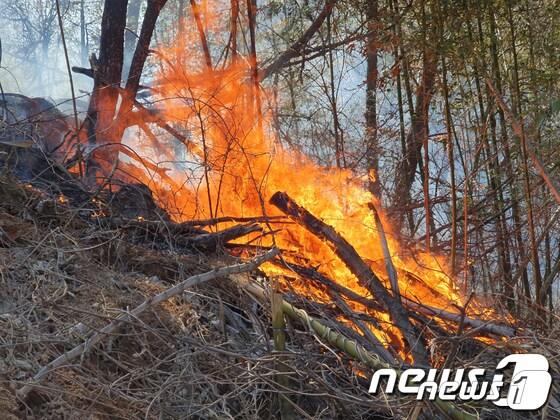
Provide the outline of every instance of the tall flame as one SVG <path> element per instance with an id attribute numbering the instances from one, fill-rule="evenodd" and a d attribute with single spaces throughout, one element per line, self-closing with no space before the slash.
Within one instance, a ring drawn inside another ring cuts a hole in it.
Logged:
<path id="1" fill-rule="evenodd" d="M 184 160 L 192 162 L 168 166 L 168 177 L 162 177 L 146 169 L 136 168 L 136 176 L 140 176 L 177 221 L 222 216 L 281 216 L 280 212 L 267 202 L 276 191 L 285 191 L 301 205 L 333 227 L 350 242 L 383 282 L 389 287 L 379 235 L 369 203 L 375 203 L 384 228 L 393 263 L 397 270 L 401 294 L 415 301 L 452 312 L 458 312 L 456 305 L 463 306 L 463 297 L 449 274 L 449 266 L 445 257 L 417 249 L 412 251 L 403 246 L 380 204 L 365 187 L 365 183 L 349 170 L 320 167 L 299 151 L 282 149 L 275 135 L 272 113 L 267 107 L 257 107 L 256 95 L 267 99 L 268 91 L 255 87 L 250 66 L 241 58 L 223 69 L 204 69 L 203 59 L 187 66 L 190 57 L 200 53 L 190 48 L 185 58 L 185 46 L 183 42 L 174 47 L 165 48 L 157 55 L 163 58 L 155 82 L 160 112 L 187 134 L 190 144 Z M 260 245 L 267 246 L 274 241 L 281 249 L 291 251 L 284 256 L 293 261 L 303 261 L 342 285 L 366 297 L 370 293 L 359 285 L 355 277 L 326 244 L 297 224 L 274 224 L 275 235 L 258 238 Z M 292 280 L 290 284 L 298 293 L 313 299 L 328 301 L 328 295 L 300 280 Z M 171 147 L 154 149 L 141 140 L 144 152 L 153 159 L 181 160 Z M 272 264 L 262 267 L 269 275 L 286 274 L 283 270 Z M 391 341 L 385 331 L 375 331 L 383 341 Z M 388 321 L 387 314 L 374 314 L 383 321 Z M 197 36 L 192 32 L 187 38 Z M 357 310 L 368 310 L 355 306 Z"/>

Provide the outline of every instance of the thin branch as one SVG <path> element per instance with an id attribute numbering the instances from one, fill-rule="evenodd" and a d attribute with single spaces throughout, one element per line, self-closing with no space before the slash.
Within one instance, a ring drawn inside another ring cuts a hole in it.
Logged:
<path id="1" fill-rule="evenodd" d="M 302 36 L 280 55 L 277 59 L 264 69 L 259 72 L 259 80 L 262 81 L 280 69 L 293 58 L 298 56 L 307 45 L 316 32 L 319 30 L 323 23 L 333 10 L 336 0 L 327 0 L 323 8 L 315 20 L 302 35 Z"/>
<path id="2" fill-rule="evenodd" d="M 495 99 L 497 103 L 504 113 L 507 119 L 511 125 L 514 132 L 517 135 L 524 145 L 531 160 L 536 170 L 543 180 L 551 192 L 558 204 L 560 204 L 560 195 L 559 188 L 556 184 L 555 180 L 552 179 L 537 156 L 529 140 L 525 135 L 522 126 L 522 122 L 516 119 L 510 109 L 504 101 L 502 97 L 498 94 L 491 81 L 487 80 L 488 87 Z"/>

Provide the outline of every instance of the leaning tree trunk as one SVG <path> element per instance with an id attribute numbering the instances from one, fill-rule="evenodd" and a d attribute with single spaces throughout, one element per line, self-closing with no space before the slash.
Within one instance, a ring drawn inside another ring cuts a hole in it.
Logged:
<path id="1" fill-rule="evenodd" d="M 126 120 L 134 107 L 138 90 L 140 86 L 140 81 L 146 60 L 149 54 L 149 49 L 153 33 L 160 13 L 168 0 L 148 0 L 146 10 L 143 18 L 141 30 L 129 70 L 128 75 L 118 116 L 120 120 Z M 126 128 L 126 124 L 118 124 L 117 129 L 119 142 Z"/>
<path id="2" fill-rule="evenodd" d="M 415 177 L 417 167 L 421 159 L 421 151 L 429 132 L 428 128 L 429 124 L 428 114 L 431 101 L 433 95 L 437 64 L 436 62 L 437 58 L 434 51 L 427 49 L 424 54 L 424 58 L 422 76 L 421 82 L 416 92 L 415 109 L 412 121 L 412 125 L 406 139 L 406 155 L 404 158 L 401 172 L 397 178 L 395 194 L 395 203 L 397 208 L 405 208 L 410 200 L 410 193 Z M 399 225 L 402 225 L 402 219 Z"/>

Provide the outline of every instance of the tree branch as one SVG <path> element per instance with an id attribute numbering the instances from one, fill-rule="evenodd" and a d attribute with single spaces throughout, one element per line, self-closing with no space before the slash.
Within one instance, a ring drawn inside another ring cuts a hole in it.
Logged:
<path id="1" fill-rule="evenodd" d="M 265 79 L 282 68 L 287 63 L 293 58 L 298 56 L 303 50 L 314 35 L 319 30 L 323 23 L 333 10 L 336 0 L 327 0 L 323 8 L 315 20 L 302 35 L 302 36 L 287 49 L 271 64 L 259 72 L 259 82 Z"/>
<path id="2" fill-rule="evenodd" d="M 253 270 L 265 262 L 273 258 L 279 254 L 279 250 L 275 248 L 245 263 L 219 268 L 200 274 L 192 276 L 178 284 L 148 299 L 131 311 L 123 313 L 112 322 L 94 334 L 85 341 L 47 364 L 32 378 L 33 382 L 22 387 L 16 394 L 21 400 L 25 400 L 29 393 L 52 371 L 63 366 L 92 349 L 97 344 L 108 335 L 116 331 L 123 323 L 131 322 L 146 310 L 182 293 L 186 289 L 220 277 L 247 272 Z"/>

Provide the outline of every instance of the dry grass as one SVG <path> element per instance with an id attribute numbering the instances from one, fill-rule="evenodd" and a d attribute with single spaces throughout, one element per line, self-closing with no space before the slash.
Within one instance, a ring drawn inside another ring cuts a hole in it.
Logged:
<path id="1" fill-rule="evenodd" d="M 93 216 L 102 204 L 74 207 L 52 194 L 0 177 L 0 387 L 0 411 L 2 419 L 19 418 L 157 419 L 194 418 L 207 419 L 240 418 L 246 419 L 279 418 L 279 394 L 289 397 L 295 418 L 407 418 L 417 405 L 411 398 L 372 397 L 366 393 L 370 372 L 329 347 L 299 326 L 288 324 L 286 352 L 273 351 L 269 306 L 255 300 L 228 279 L 220 279 L 188 291 L 146 312 L 71 365 L 56 370 L 23 402 L 17 400 L 14 391 L 22 387 L 42 366 L 85 340 L 84 330 L 102 328 L 124 311 L 133 308 L 178 280 L 213 267 L 231 264 L 233 257 L 225 254 L 207 255 L 172 251 L 151 238 L 145 241 L 129 230 L 112 227 Z M 475 355 L 468 340 L 443 340 L 431 344 L 435 359 L 458 347 L 454 366 L 492 366 L 505 350 L 490 346 Z M 518 341 L 547 354 L 553 362 L 558 356 L 559 341 L 552 336 L 546 342 L 529 336 Z M 479 406 L 474 408 L 486 418 L 513 418 L 510 410 L 502 412 Z M 423 406 L 421 418 L 434 418 L 436 414 L 431 406 Z M 279 369 L 289 376 L 288 387 L 277 377 Z M 252 273 L 252 278 L 259 282 L 259 273 Z M 309 302 L 298 301 L 310 310 Z"/>
<path id="2" fill-rule="evenodd" d="M 387 412 L 383 403 L 373 404 L 358 383 L 359 378 L 337 354 L 329 352 L 306 332 L 293 330 L 287 353 L 279 356 L 272 351 L 268 311 L 227 279 L 221 279 L 187 292 L 180 298 L 172 299 L 124 327 L 74 364 L 52 372 L 24 404 L 15 400 L 14 389 L 21 387 L 45 364 L 85 339 L 82 333 L 86 328 L 99 329 L 128 308 L 133 308 L 177 279 L 232 262 L 229 256 L 182 255 L 129 242 L 118 229 L 107 229 L 98 221 L 78 216 L 84 209 L 73 209 L 34 188 L 3 178 L 0 182 L 0 309 L 0 370 L 2 387 L 11 390 L 2 397 L 0 410 L 7 415 L 43 418 L 249 418 L 275 417 L 278 393 L 287 392 L 300 410 L 314 417 L 335 417 L 336 413 Z M 276 378 L 278 360 L 283 360 L 289 367 L 291 390 L 279 389 Z"/>

